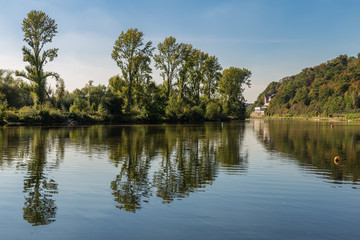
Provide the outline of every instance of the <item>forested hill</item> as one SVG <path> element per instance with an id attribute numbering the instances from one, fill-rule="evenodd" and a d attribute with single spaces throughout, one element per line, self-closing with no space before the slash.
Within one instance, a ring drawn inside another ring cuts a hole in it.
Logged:
<path id="1" fill-rule="evenodd" d="M 264 94 L 276 94 L 270 103 L 267 112 L 268 115 L 307 116 L 332 116 L 333 114 L 360 113 L 360 54 L 358 54 L 358 58 L 345 55 L 341 55 L 334 59 L 321 64 L 317 66 L 304 69 L 299 74 L 281 79 L 279 82 L 271 82 L 268 86 L 259 96 L 253 106 L 253 108 L 264 105 Z"/>

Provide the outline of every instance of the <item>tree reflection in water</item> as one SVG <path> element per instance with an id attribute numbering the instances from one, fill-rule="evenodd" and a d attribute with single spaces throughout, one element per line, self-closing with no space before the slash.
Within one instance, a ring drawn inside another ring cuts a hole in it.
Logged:
<path id="1" fill-rule="evenodd" d="M 47 144 L 49 131 L 44 130 L 40 131 L 37 131 L 33 136 L 31 143 L 31 154 L 27 169 L 27 175 L 24 180 L 24 185 L 25 201 L 23 211 L 23 218 L 34 226 L 41 225 L 46 225 L 55 221 L 55 219 L 57 208 L 55 202 L 52 198 L 53 194 L 57 194 L 57 183 L 52 179 L 48 179 L 44 172 L 47 162 L 48 145 Z"/>
<path id="2" fill-rule="evenodd" d="M 137 131 L 132 131 L 131 128 L 125 128 L 122 133 L 123 133 L 121 140 L 122 147 L 122 151 L 124 151 L 124 155 L 122 158 L 121 170 L 114 181 L 111 182 L 111 187 L 115 200 L 118 204 L 116 207 L 127 211 L 134 212 L 141 207 L 141 202 L 149 198 L 151 193 L 151 189 L 148 178 L 148 170 L 150 166 L 150 158 L 142 153 L 142 141 L 138 141 L 140 137 L 137 133 Z"/>
<path id="3" fill-rule="evenodd" d="M 163 203 L 170 203 L 177 199 L 188 197 L 191 193 L 204 190 L 206 186 L 214 182 L 220 170 L 229 174 L 241 174 L 247 171 L 247 155 L 243 150 L 243 144 L 245 124 L 240 122 L 235 123 L 227 123 L 222 128 L 220 123 L 195 125 L 95 126 L 65 128 L 23 127 L 1 129 L 0 134 L 1 145 L 0 164 L 0 169 L 5 168 L 17 161 L 19 169 L 26 171 L 24 182 L 25 200 L 23 210 L 23 218 L 33 225 L 45 225 L 55 221 L 57 207 L 53 195 L 58 193 L 58 186 L 56 182 L 51 176 L 51 169 L 58 168 L 64 157 L 65 149 L 71 147 L 75 152 L 85 153 L 90 157 L 96 154 L 107 156 L 112 164 L 120 169 L 118 173 L 110 184 L 111 191 L 117 208 L 134 213 L 141 208 L 143 203 L 149 201 L 153 194 L 162 199 Z"/>
<path id="4" fill-rule="evenodd" d="M 174 200 L 187 197 L 192 192 L 199 191 L 215 180 L 219 167 L 237 166 L 236 169 L 241 169 L 240 173 L 247 169 L 247 154 L 242 154 L 242 145 L 245 126 L 243 123 L 222 129 L 219 124 L 211 124 L 195 126 L 189 125 L 169 125 L 165 127 L 127 127 L 117 132 L 119 141 L 110 148 L 110 157 L 116 165 L 121 165 L 121 171 L 111 183 L 111 188 L 118 208 L 133 212 L 141 208 L 141 203 L 149 201 L 153 187 L 157 197 L 161 197 L 164 203 L 170 203 Z M 149 173 L 151 167 L 156 170 Z M 152 174 L 152 182 L 148 179 Z"/>
<path id="5" fill-rule="evenodd" d="M 267 149 L 271 151 L 276 150 L 276 151 L 289 154 L 299 162 L 301 166 L 313 172 L 324 179 L 331 179 L 332 183 L 339 184 L 349 182 L 358 183 L 360 174 L 360 130 L 358 125 L 354 125 L 343 122 L 336 123 L 334 128 L 330 127 L 332 123 L 326 122 L 298 121 L 266 121 L 258 119 L 253 121 L 254 129 L 258 136 L 259 141 L 263 143 Z M 337 166 L 333 160 L 335 156 L 340 156 L 341 162 Z M 310 166 L 315 166 L 315 169 Z"/>
<path id="6" fill-rule="evenodd" d="M 1 167 L 9 165 L 16 160 L 18 161 L 18 168 L 27 171 L 26 175 L 24 179 L 24 186 L 23 191 L 25 194 L 25 200 L 23 210 L 23 218 L 31 224 L 35 226 L 49 224 L 55 221 L 57 208 L 52 195 L 58 193 L 57 184 L 54 179 L 49 178 L 47 173 L 50 169 L 57 168 L 64 157 L 65 139 L 66 130 L 62 129 L 56 129 L 50 130 L 45 128 L 33 127 L 18 127 L 16 128 L 5 128 L 1 129 L 2 154 L 0 163 Z M 57 152 L 53 161 L 49 162 L 47 159 L 49 152 Z M 6 161 L 4 161 L 4 156 L 6 156 Z"/>
<path id="7" fill-rule="evenodd" d="M 217 165 L 216 156 L 214 150 L 214 146 L 217 143 L 215 139 L 210 139 L 203 126 L 187 127 L 181 127 L 175 128 L 166 128 L 165 139 L 168 139 L 164 143 L 161 153 L 161 161 L 159 170 L 154 173 L 153 182 L 153 186 L 156 187 L 156 195 L 162 198 L 164 203 L 169 203 L 176 199 L 180 199 L 186 197 L 191 193 L 205 187 L 206 184 L 210 184 L 215 180 L 217 169 Z"/>

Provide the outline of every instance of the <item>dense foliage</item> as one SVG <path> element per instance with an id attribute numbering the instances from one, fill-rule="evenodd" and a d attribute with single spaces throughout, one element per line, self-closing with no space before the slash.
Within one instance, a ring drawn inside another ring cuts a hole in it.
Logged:
<path id="1" fill-rule="evenodd" d="M 360 113 L 360 54 L 358 58 L 345 56 L 344 54 L 334 59 L 326 62 L 314 67 L 304 69 L 298 74 L 294 76 L 286 77 L 277 82 L 270 83 L 263 93 L 260 94 L 252 109 L 258 106 L 262 106 L 264 102 L 264 95 L 275 93 L 276 95 L 272 100 L 267 110 L 268 115 L 304 116 L 332 116 L 336 114 Z"/>
<path id="2" fill-rule="evenodd" d="M 58 52 L 57 48 L 44 50 L 44 46 L 51 41 L 57 32 L 57 23 L 43 12 L 34 10 L 30 12 L 23 21 L 24 41 L 29 45 L 22 48 L 25 62 L 30 64 L 25 67 L 25 71 L 16 71 L 14 76 L 12 71 L 0 70 L 0 122 L 50 123 L 59 122 L 77 122 L 86 123 L 110 121 L 114 122 L 133 122 L 186 121 L 221 120 L 229 118 L 234 119 L 245 119 L 245 100 L 243 96 L 243 85 L 250 85 L 250 70 L 232 67 L 223 71 L 217 57 L 208 54 L 195 48 L 190 44 L 178 43 L 175 38 L 171 36 L 159 43 L 156 50 L 152 45 L 152 41 L 144 42 L 144 34 L 135 27 L 122 32 L 114 44 L 111 56 L 119 68 L 121 74 L 110 77 L 108 85 L 93 85 L 93 81 L 89 81 L 83 88 L 68 92 L 65 88 L 64 82 L 57 73 L 44 71 L 45 64 L 54 60 Z M 152 79 L 150 63 L 153 59 L 164 83 L 156 84 Z M 47 77 L 53 77 L 57 80 L 56 89 L 50 89 L 47 84 Z M 28 83 L 22 79 L 29 80 Z"/>

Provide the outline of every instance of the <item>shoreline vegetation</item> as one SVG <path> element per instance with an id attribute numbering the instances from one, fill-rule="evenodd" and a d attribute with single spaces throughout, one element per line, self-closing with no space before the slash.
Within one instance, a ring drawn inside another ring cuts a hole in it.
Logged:
<path id="1" fill-rule="evenodd" d="M 242 120 L 235 117 L 228 117 L 216 120 L 210 120 L 203 117 L 198 119 L 191 119 L 190 117 L 176 120 L 177 121 L 165 119 L 156 121 L 152 120 L 138 118 L 138 115 L 112 116 L 106 114 L 96 113 L 78 113 L 62 112 L 61 110 L 52 108 L 45 108 L 41 110 L 33 108 L 25 108 L 17 111 L 7 110 L 3 113 L 3 117 L 0 126 L 39 126 L 60 125 L 64 126 L 85 125 L 110 124 L 150 124 L 173 123 L 193 123 L 216 122 L 223 122 L 235 120 Z"/>
<path id="2" fill-rule="evenodd" d="M 251 116 L 250 119 L 266 119 L 273 120 L 271 119 L 291 120 L 299 120 L 314 121 L 318 121 L 337 122 L 349 122 L 360 123 L 360 116 L 356 115 L 356 117 L 353 117 L 352 114 L 348 115 L 349 114 L 341 114 L 331 117 L 323 117 L 319 116 L 317 117 L 297 116 L 282 116 L 278 115 L 268 116 Z"/>
<path id="3" fill-rule="evenodd" d="M 212 56 L 198 49 L 187 43 L 178 43 L 174 37 L 167 37 L 154 48 L 151 41 L 144 41 L 144 34 L 136 28 L 131 28 L 126 31 L 122 31 L 114 43 L 113 50 L 109 55 L 119 68 L 119 74 L 110 78 L 107 85 L 94 85 L 92 79 L 82 88 L 70 92 L 66 90 L 64 81 L 58 73 L 44 70 L 47 63 L 52 62 L 58 56 L 59 48 L 46 49 L 47 44 L 52 42 L 57 33 L 57 23 L 42 11 L 32 10 L 22 22 L 23 39 L 26 44 L 22 49 L 24 62 L 28 64 L 23 71 L 0 70 L 0 124 L 25 124 L 30 125 L 67 124 L 126 123 L 190 122 L 215 121 L 223 121 L 231 119 L 245 119 L 246 113 L 246 106 L 243 94 L 244 86 L 250 87 L 251 71 L 244 68 L 230 67 L 223 70 L 216 56 Z M 155 68 L 159 71 L 163 82 L 159 84 L 152 80 L 152 69 L 150 64 L 153 60 Z M 47 81 L 51 78 L 56 81 L 56 88 L 51 88 Z"/>
<path id="4" fill-rule="evenodd" d="M 323 118 L 347 120 L 360 120 L 360 54 L 356 57 L 343 55 L 316 66 L 304 69 L 297 75 L 286 77 L 277 82 L 270 83 L 264 91 L 260 94 L 255 102 L 247 112 L 249 114 L 259 107 L 266 109 L 263 113 L 266 116 L 273 117 L 296 118 Z M 271 100 L 266 99 L 268 95 L 272 96 Z"/>

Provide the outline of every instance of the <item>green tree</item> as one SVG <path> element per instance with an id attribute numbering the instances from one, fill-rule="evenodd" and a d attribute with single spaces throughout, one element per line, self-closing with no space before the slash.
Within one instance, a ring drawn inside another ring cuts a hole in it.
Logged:
<path id="1" fill-rule="evenodd" d="M 217 120 L 221 119 L 222 115 L 221 114 L 221 109 L 218 103 L 213 102 L 209 102 L 206 106 L 206 111 L 205 118 L 208 120 Z"/>
<path id="2" fill-rule="evenodd" d="M 5 113 L 5 112 L 7 109 L 7 104 L 6 100 L 5 102 L 0 101 L 0 125 L 2 125 L 6 124 Z"/>
<path id="3" fill-rule="evenodd" d="M 115 93 L 110 90 L 108 90 L 105 95 L 104 101 L 103 104 L 108 113 L 112 115 L 113 117 L 118 118 L 122 115 L 122 110 L 124 103 L 122 96 L 115 92 Z"/>
<path id="4" fill-rule="evenodd" d="M 145 116 L 147 120 L 153 122 L 160 121 L 164 115 L 165 114 L 166 100 L 166 96 L 161 90 L 154 82 L 151 82 L 146 88 L 145 92 L 144 93 L 144 98 L 143 104 L 144 108 Z"/>
<path id="5" fill-rule="evenodd" d="M 134 81 L 142 81 L 150 76 L 151 70 L 149 66 L 150 62 L 150 58 L 153 50 L 151 40 L 144 45 L 143 38 L 143 32 L 138 31 L 138 29 L 134 29 L 130 28 L 132 29 L 128 29 L 126 33 L 122 32 L 119 36 L 114 45 L 112 55 L 111 55 L 113 59 L 117 64 L 121 70 L 123 81 L 124 79 L 128 86 L 127 93 L 127 102 L 126 111 L 129 112 L 133 104 L 133 89 Z"/>
<path id="6" fill-rule="evenodd" d="M 65 84 L 63 80 L 62 79 L 56 83 L 56 87 L 55 96 L 54 96 L 56 100 L 57 103 L 63 98 L 66 93 L 65 86 Z"/>
<path id="7" fill-rule="evenodd" d="M 352 103 L 355 108 L 360 108 L 360 97 L 358 93 L 356 92 L 355 91 L 352 95 Z"/>
<path id="8" fill-rule="evenodd" d="M 164 40 L 164 42 L 160 42 L 158 45 L 159 54 L 154 55 L 155 67 L 161 70 L 160 74 L 166 84 L 167 95 L 168 99 L 172 88 L 173 81 L 179 69 L 182 60 L 181 55 L 181 50 L 182 44 L 176 43 L 176 39 L 171 36 Z"/>
<path id="9" fill-rule="evenodd" d="M 218 61 L 218 59 L 214 56 L 210 56 L 205 60 L 204 67 L 203 92 L 204 95 L 210 100 L 212 99 L 212 95 L 216 92 L 218 84 L 218 80 L 219 80 L 221 76 L 221 72 L 222 68 Z"/>
<path id="10" fill-rule="evenodd" d="M 234 67 L 229 68 L 224 70 L 221 78 L 219 82 L 219 90 L 222 97 L 224 113 L 230 116 L 235 116 L 239 118 L 244 116 L 245 106 L 245 100 L 243 96 L 243 90 L 244 92 L 243 84 L 250 86 L 251 71 Z"/>
<path id="11" fill-rule="evenodd" d="M 30 47 L 23 46 L 22 50 L 23 52 L 23 61 L 30 63 L 25 68 L 26 71 L 16 71 L 16 75 L 22 77 L 31 81 L 33 85 L 33 90 L 36 96 L 35 103 L 40 105 L 44 103 L 47 96 L 50 101 L 51 99 L 50 94 L 47 89 L 47 77 L 54 77 L 57 81 L 61 79 L 58 73 L 52 72 L 45 72 L 44 67 L 47 63 L 53 61 L 55 57 L 57 57 L 58 48 L 52 48 L 44 51 L 44 47 L 46 43 L 50 43 L 57 32 L 57 25 L 53 19 L 52 19 L 42 11 L 33 10 L 27 14 L 27 18 L 24 19 L 22 25 L 22 30 L 24 33 L 24 40 Z M 55 104 L 52 100 L 52 103 L 55 107 Z"/>
<path id="12" fill-rule="evenodd" d="M 106 94 L 107 90 L 105 86 L 103 85 L 94 86 L 92 81 L 90 80 L 85 86 L 85 87 L 79 90 L 79 89 L 74 90 L 73 94 L 74 96 L 74 102 L 72 106 L 71 104 L 70 111 L 75 113 L 84 112 L 90 112 L 95 113 L 98 109 L 102 107 L 105 97 L 106 99 Z"/>
<path id="13" fill-rule="evenodd" d="M 73 103 L 70 107 L 69 111 L 72 113 L 89 112 L 91 107 L 87 93 L 84 89 L 75 89 L 72 94 L 74 99 Z"/>
<path id="14" fill-rule="evenodd" d="M 26 105 L 32 105 L 33 103 L 31 97 L 31 95 L 29 89 L 29 85 L 20 79 L 14 79 L 12 71 L 0 69 L 0 101 L 7 102 L 9 108 L 20 108 Z"/>
<path id="15" fill-rule="evenodd" d="M 199 50 L 194 50 L 191 56 L 191 60 L 193 61 L 191 70 L 190 71 L 190 78 L 188 83 L 189 89 L 189 98 L 191 102 L 192 106 L 199 105 L 200 103 L 200 95 L 201 85 L 204 81 L 204 69 L 205 61 L 208 57 L 208 54 L 205 53 Z"/>

